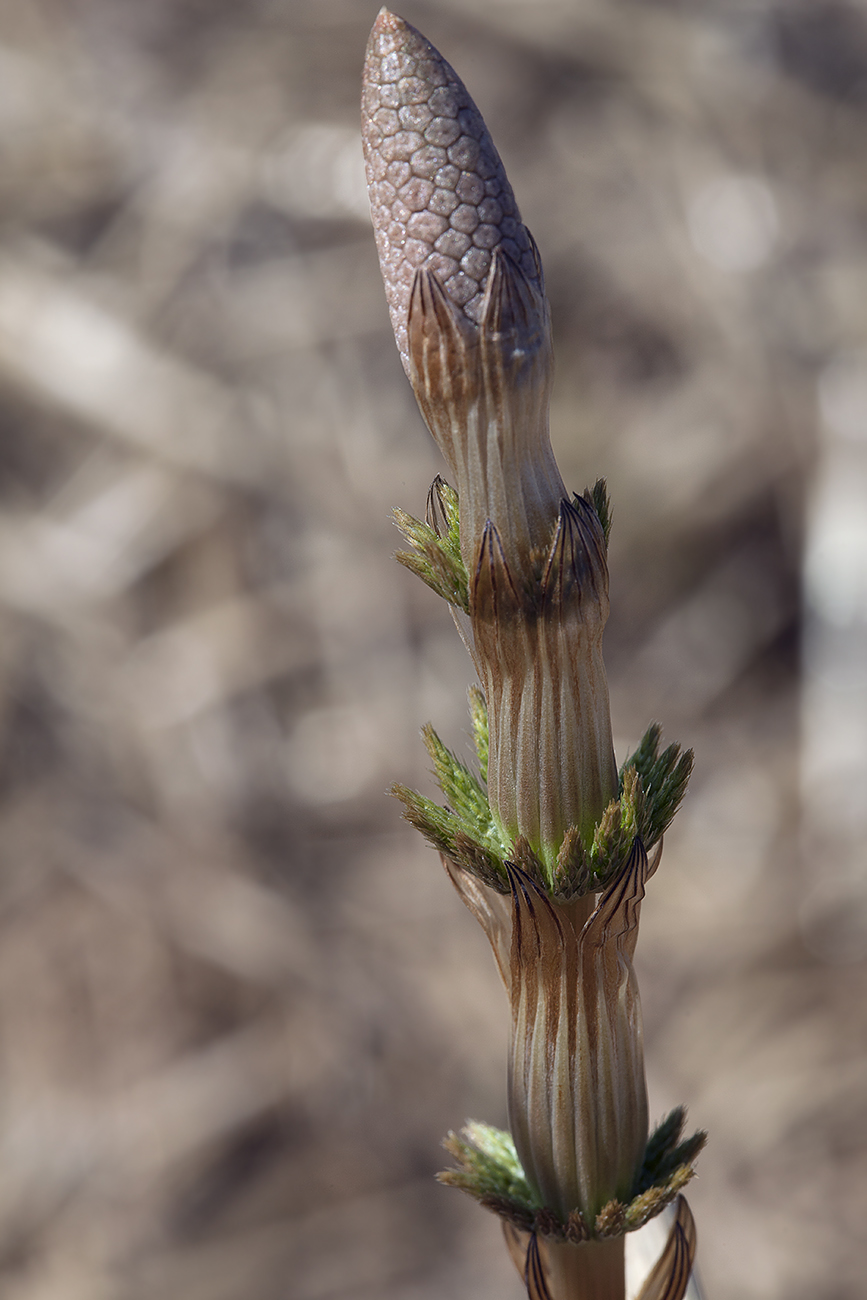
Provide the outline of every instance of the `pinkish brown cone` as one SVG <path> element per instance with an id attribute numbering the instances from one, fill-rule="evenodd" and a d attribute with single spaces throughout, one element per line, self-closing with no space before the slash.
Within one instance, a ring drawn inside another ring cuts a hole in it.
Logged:
<path id="1" fill-rule="evenodd" d="M 541 275 L 501 161 L 482 118 L 460 78 L 442 56 L 415 28 L 383 7 L 376 20 L 367 45 L 363 82 L 362 135 L 373 222 L 393 328 L 405 371 L 410 374 L 407 335 L 409 302 L 415 273 L 422 266 L 437 277 L 450 300 L 471 324 L 479 321 L 493 248 L 500 246 L 541 290 Z"/>

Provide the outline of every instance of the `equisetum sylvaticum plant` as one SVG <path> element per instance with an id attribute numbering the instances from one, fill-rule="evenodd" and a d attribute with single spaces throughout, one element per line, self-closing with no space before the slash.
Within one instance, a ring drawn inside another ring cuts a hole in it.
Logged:
<path id="1" fill-rule="evenodd" d="M 434 479 L 424 522 L 398 509 L 394 516 L 410 548 L 396 557 L 449 603 L 482 685 L 469 693 L 479 772 L 475 773 L 448 750 L 430 725 L 423 733 L 446 806 L 402 786 L 393 787 L 407 817 L 439 852 L 451 882 L 487 935 L 512 1008 L 507 1101 L 511 1133 L 474 1121 L 444 1144 L 458 1166 L 439 1175 L 501 1217 L 508 1248 L 533 1300 L 623 1300 L 625 1235 L 676 1203 L 664 1249 L 639 1290 L 642 1300 L 681 1300 L 688 1286 L 695 1252 L 694 1222 L 682 1192 L 706 1135 L 683 1138 L 685 1111 L 680 1106 L 649 1134 L 639 995 L 633 963 L 642 897 L 661 857 L 662 839 L 684 793 L 693 756 L 676 745 L 660 749 L 660 728 L 653 724 L 618 772 L 613 749 L 607 684 L 601 647 L 608 610 L 607 546 L 610 512 L 605 482 L 571 496 L 562 482 L 549 440 L 548 412 L 553 363 L 550 321 L 539 251 L 524 224 L 484 120 L 454 70 L 415 28 L 383 8 L 371 32 L 364 71 L 362 131 L 375 237 L 398 351 L 425 420 L 447 464 L 449 480 Z"/>

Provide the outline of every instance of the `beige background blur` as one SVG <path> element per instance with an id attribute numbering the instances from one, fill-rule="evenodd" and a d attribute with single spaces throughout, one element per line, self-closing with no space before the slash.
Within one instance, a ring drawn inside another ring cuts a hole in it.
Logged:
<path id="1" fill-rule="evenodd" d="M 455 748 L 468 745 L 464 695 L 472 674 L 443 604 L 393 562 L 392 504 L 419 512 L 439 460 L 422 426 L 391 339 L 366 210 L 357 123 L 360 71 L 374 0 L 1 0 L 0 46 L 0 1291 L 6 1300 L 518 1300 L 521 1290 L 491 1217 L 434 1181 L 441 1135 L 469 1115 L 504 1124 L 506 1007 L 484 939 L 384 790 L 395 779 L 430 787 L 417 729 L 429 718 Z M 712 1137 L 692 1193 L 708 1300 L 850 1300 L 867 1291 L 867 912 L 863 842 L 867 823 L 867 7 L 772 0 L 409 0 L 403 9 L 460 71 L 488 121 L 546 265 L 559 356 L 553 441 L 573 489 L 607 475 L 615 504 L 608 653 L 618 755 L 622 760 L 652 717 L 698 754 L 695 779 L 645 906 L 639 952 L 653 1117 L 681 1100 Z"/>

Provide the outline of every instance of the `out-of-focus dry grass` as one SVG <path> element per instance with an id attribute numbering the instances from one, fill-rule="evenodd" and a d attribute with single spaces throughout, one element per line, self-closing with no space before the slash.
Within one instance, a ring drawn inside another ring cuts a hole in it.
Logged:
<path id="1" fill-rule="evenodd" d="M 357 134 L 359 65 L 376 8 L 355 1 L 6 0 L 0 11 L 0 595 L 0 1289 L 7 1300 L 424 1300 L 521 1294 L 491 1218 L 433 1182 L 440 1135 L 468 1115 L 504 1122 L 505 1005 L 482 937 L 383 791 L 392 780 L 428 781 L 416 730 L 429 717 L 452 744 L 465 744 L 468 665 L 442 604 L 390 561 L 392 504 L 419 511 L 438 461 L 418 418 L 390 335 L 366 211 Z M 615 504 L 608 662 L 621 758 L 652 716 L 699 753 L 694 784 L 645 908 L 640 954 L 653 1114 L 683 1099 L 712 1138 L 693 1192 L 706 1290 L 714 1300 L 863 1296 L 867 1055 L 862 786 L 854 778 L 846 819 L 823 824 L 815 793 L 802 791 L 801 555 L 824 439 L 817 388 L 830 412 L 867 410 L 856 356 L 867 330 L 867 14 L 841 3 L 415 0 L 402 10 L 455 62 L 485 112 L 546 263 L 560 359 L 553 434 L 567 483 L 608 476 Z M 863 679 L 854 674 L 842 710 L 864 737 Z"/>

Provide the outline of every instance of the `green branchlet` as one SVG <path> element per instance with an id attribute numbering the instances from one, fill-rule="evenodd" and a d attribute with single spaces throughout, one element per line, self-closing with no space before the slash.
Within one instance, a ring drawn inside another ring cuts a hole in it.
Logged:
<path id="1" fill-rule="evenodd" d="M 432 801 L 396 782 L 389 791 L 404 804 L 404 817 L 421 832 L 433 847 L 451 861 L 464 868 L 486 885 L 501 893 L 509 892 L 504 876 L 503 851 L 487 849 L 462 826 L 458 818 Z"/>
<path id="2" fill-rule="evenodd" d="M 484 786 L 487 755 L 487 718 L 483 694 L 475 687 L 469 694 L 475 744 L 481 771 L 480 780 L 446 748 L 430 724 L 422 732 L 447 807 L 443 807 L 404 786 L 394 785 L 391 792 L 403 802 L 406 817 L 440 852 L 501 893 L 509 892 L 507 862 L 521 866 L 553 899 L 564 901 L 603 889 L 623 867 L 637 836 L 650 851 L 669 825 L 684 794 L 692 766 L 692 751 L 683 752 L 675 743 L 659 754 L 661 727 L 652 723 L 635 752 L 622 764 L 618 798 L 610 802 L 588 840 L 574 826 L 565 833 L 552 871 L 545 868 L 522 836 L 507 843 L 493 816 Z"/>
<path id="3" fill-rule="evenodd" d="M 442 742 L 431 724 L 426 724 L 422 730 L 423 739 L 432 761 L 437 782 L 450 808 L 470 833 L 486 837 L 490 832 L 492 816 L 485 790 L 475 776 Z"/>
<path id="4" fill-rule="evenodd" d="M 423 728 L 422 736 L 433 764 L 434 774 L 448 804 L 445 808 L 400 784 L 393 785 L 390 792 L 404 803 L 404 815 L 437 850 L 501 893 L 508 892 L 508 878 L 505 866 L 509 851 L 493 818 L 485 790 L 472 772 L 445 747 L 433 727 L 429 724 Z M 487 721 L 481 692 L 470 696 L 480 764 L 486 752 L 487 738 Z"/>
<path id="5" fill-rule="evenodd" d="M 612 509 L 606 480 L 600 477 L 595 483 L 592 489 L 587 487 L 583 494 L 584 500 L 592 506 L 598 518 L 603 531 L 606 547 L 609 543 L 612 518 Z"/>
<path id="6" fill-rule="evenodd" d="M 393 510 L 394 521 L 413 551 L 397 551 L 395 559 L 418 576 L 439 595 L 465 612 L 469 613 L 469 587 L 467 571 L 461 556 L 458 499 L 457 493 L 438 476 L 434 481 L 429 496 L 429 523 L 422 522 L 398 507 Z"/>
<path id="7" fill-rule="evenodd" d="M 682 1105 L 675 1108 L 656 1128 L 649 1137 L 642 1167 L 633 1190 L 636 1195 L 643 1194 L 652 1188 L 666 1181 L 682 1166 L 692 1164 L 706 1144 L 708 1134 L 701 1129 L 687 1139 L 682 1139 L 686 1118 L 686 1108 Z"/>
<path id="8" fill-rule="evenodd" d="M 443 1141 L 443 1146 L 461 1168 L 441 1172 L 437 1179 L 444 1184 L 458 1187 L 480 1200 L 487 1196 L 503 1197 L 527 1207 L 540 1208 L 536 1205 L 517 1156 L 512 1138 L 508 1132 L 477 1121 L 469 1121 L 459 1136 L 451 1131 Z"/>
<path id="9" fill-rule="evenodd" d="M 439 1182 L 461 1189 L 519 1229 L 555 1239 L 576 1242 L 613 1237 L 640 1228 L 672 1201 L 695 1174 L 693 1163 L 704 1146 L 708 1135 L 701 1130 L 685 1141 L 680 1141 L 686 1117 L 685 1107 L 677 1107 L 649 1136 L 644 1162 L 629 1201 L 610 1200 L 590 1223 L 575 1209 L 565 1221 L 533 1198 L 508 1132 L 471 1120 L 459 1135 L 451 1132 L 442 1144 L 460 1167 L 439 1173 Z"/>
<path id="10" fill-rule="evenodd" d="M 645 844 L 648 848 L 660 839 L 670 824 L 683 798 L 692 771 L 694 756 L 692 749 L 681 752 L 680 745 L 672 744 L 659 755 L 659 747 L 662 729 L 658 723 L 653 723 L 647 730 L 635 752 L 627 759 L 621 772 L 621 784 L 626 770 L 632 769 L 639 775 L 647 800 L 648 814 Z"/>

